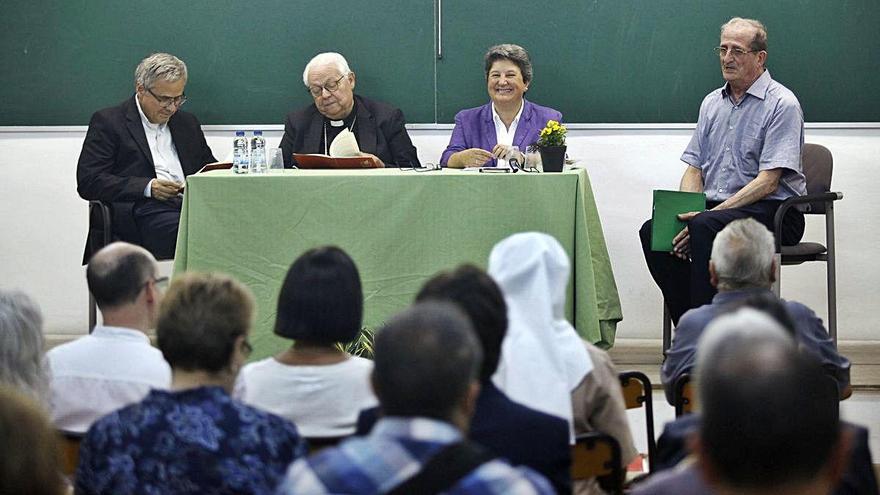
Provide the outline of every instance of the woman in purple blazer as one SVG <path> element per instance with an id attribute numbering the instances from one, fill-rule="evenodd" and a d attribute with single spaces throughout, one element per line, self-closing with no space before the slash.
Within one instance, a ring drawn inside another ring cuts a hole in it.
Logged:
<path id="1" fill-rule="evenodd" d="M 485 55 L 485 66 L 488 92 L 491 102 L 479 107 L 462 110 L 455 116 L 455 125 L 449 144 L 440 159 L 441 165 L 456 168 L 494 166 L 496 158 L 511 159 L 512 146 L 516 146 L 523 151 L 538 140 L 539 134 L 549 120 L 561 121 L 563 115 L 558 111 L 529 102 L 523 97 L 531 82 L 533 73 L 529 55 L 521 46 L 510 44 L 492 46 Z M 523 157 L 521 152 L 517 158 L 523 163 Z"/>

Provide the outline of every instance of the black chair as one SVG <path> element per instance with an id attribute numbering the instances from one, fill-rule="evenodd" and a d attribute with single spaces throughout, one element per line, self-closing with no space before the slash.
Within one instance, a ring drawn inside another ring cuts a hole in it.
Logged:
<path id="1" fill-rule="evenodd" d="M 653 471 L 653 461 L 656 449 L 656 439 L 654 433 L 654 425 L 652 391 L 652 385 L 648 377 L 643 373 L 636 371 L 626 371 L 619 374 L 625 404 L 627 409 L 645 408 L 646 432 L 648 447 L 649 471 Z"/>
<path id="2" fill-rule="evenodd" d="M 110 203 L 97 200 L 89 200 L 89 228 L 85 245 L 82 263 L 86 265 L 93 254 L 112 242 L 117 241 L 124 241 L 139 245 L 143 244 L 136 226 L 132 212 L 134 202 L 120 202 Z M 97 319 L 97 308 L 93 295 L 89 292 L 89 333 L 94 329 Z"/>
<path id="3" fill-rule="evenodd" d="M 112 216 L 112 212 L 109 204 L 97 200 L 89 202 L 89 228 L 83 258 L 83 265 L 86 265 L 93 254 L 113 241 Z M 89 290 L 89 333 L 91 333 L 96 325 L 97 317 L 97 309 L 94 297 Z"/>
<path id="4" fill-rule="evenodd" d="M 694 389 L 690 374 L 686 373 L 677 378 L 673 387 L 673 402 L 675 410 L 675 416 L 679 417 L 685 414 L 689 414 L 693 412 L 695 403 L 694 398 Z"/>
<path id="5" fill-rule="evenodd" d="M 596 479 L 605 491 L 614 494 L 622 494 L 625 473 L 621 465 L 621 449 L 616 439 L 605 433 L 597 431 L 578 435 L 575 443 L 571 448 L 572 463 L 571 470 L 572 481 Z"/>
<path id="6" fill-rule="evenodd" d="M 833 158 L 831 152 L 823 145 L 808 143 L 804 145 L 802 156 L 802 167 L 806 180 L 807 195 L 790 198 L 782 203 L 776 214 L 774 221 L 776 242 L 777 280 L 774 286 L 774 292 L 779 296 L 781 287 L 781 265 L 797 265 L 805 262 L 820 261 L 826 262 L 826 273 L 828 308 L 828 331 L 833 341 L 837 344 L 836 277 L 834 221 L 834 202 L 843 198 L 842 192 L 830 192 L 833 168 Z M 825 219 L 825 244 L 814 242 L 801 242 L 793 246 L 781 246 L 782 220 L 789 209 L 801 204 L 810 204 L 810 210 L 805 214 L 812 215 L 823 215 Z"/>

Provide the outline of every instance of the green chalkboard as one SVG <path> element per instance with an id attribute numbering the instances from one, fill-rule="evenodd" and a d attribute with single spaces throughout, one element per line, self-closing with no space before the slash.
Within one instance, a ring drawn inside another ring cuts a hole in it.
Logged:
<path id="1" fill-rule="evenodd" d="M 332 2 L 316 0 L 153 0 L 145 3 L 108 0 L 35 0 L 5 5 L 0 20 L 0 125 L 82 125 L 96 109 L 115 104 L 133 93 L 133 68 L 150 51 L 170 51 L 186 61 L 190 71 L 187 108 L 207 124 L 280 124 L 287 112 L 311 101 L 301 82 L 302 67 L 313 54 L 334 49 L 346 55 L 357 75 L 357 92 L 398 105 L 412 123 L 451 122 L 458 110 L 487 102 L 482 56 L 490 45 L 507 41 L 524 45 L 532 55 L 536 75 L 527 98 L 562 111 L 567 122 L 649 123 L 658 122 L 695 122 L 702 96 L 722 84 L 715 47 L 720 24 L 735 15 L 760 18 L 769 28 L 769 67 L 774 77 L 798 94 L 807 122 L 880 122 L 880 34 L 880 2 L 876 0 L 747 0 L 732 2 L 689 0 L 510 0 L 506 2 L 478 0 L 337 0 Z"/>
<path id="2" fill-rule="evenodd" d="M 64 125 L 87 124 L 94 110 L 116 104 L 134 93 L 134 68 L 150 52 L 163 51 L 177 55 L 187 63 L 189 74 L 186 109 L 196 114 L 204 124 L 281 124 L 286 113 L 312 101 L 302 83 L 302 69 L 312 56 L 325 50 L 344 53 L 357 76 L 357 90 L 374 98 L 392 102 L 404 109 L 409 122 L 434 122 L 434 10 L 432 2 L 391 0 L 273 0 L 151 0 L 138 2 L 123 0 L 32 0 L 3 6 L 0 23 L 0 125 Z"/>
<path id="3" fill-rule="evenodd" d="M 476 9 L 470 1 L 444 1 L 444 56 L 438 64 L 438 122 L 450 122 L 458 110 L 488 102 L 481 56 L 490 45 L 506 41 L 524 46 L 532 57 L 535 77 L 526 98 L 561 111 L 566 122 L 617 123 L 695 122 L 703 96 L 723 84 L 718 56 L 711 50 L 719 43 L 720 25 L 735 16 L 758 18 L 768 29 L 768 66 L 773 77 L 798 95 L 808 122 L 880 122 L 880 98 L 875 94 L 880 85 L 880 3 L 876 0 L 762 0 L 732 1 L 682 0 L 566 0 L 540 1 L 484 2 Z"/>

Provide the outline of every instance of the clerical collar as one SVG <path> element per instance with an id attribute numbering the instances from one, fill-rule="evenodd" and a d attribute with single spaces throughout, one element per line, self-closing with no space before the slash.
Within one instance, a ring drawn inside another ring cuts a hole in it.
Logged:
<path id="1" fill-rule="evenodd" d="M 341 127 L 345 125 L 345 121 L 343 120 L 330 120 L 330 125 L 333 127 Z"/>

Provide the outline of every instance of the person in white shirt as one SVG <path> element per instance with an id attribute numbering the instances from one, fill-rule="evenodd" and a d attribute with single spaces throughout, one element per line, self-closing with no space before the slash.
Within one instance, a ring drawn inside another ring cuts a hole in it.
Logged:
<path id="1" fill-rule="evenodd" d="M 273 357 L 247 365 L 240 372 L 234 395 L 246 403 L 291 420 L 296 424 L 303 436 L 310 439 L 333 439 L 354 433 L 359 410 L 375 407 L 377 401 L 368 382 L 373 366 L 370 360 L 348 354 L 337 347 L 336 343 L 347 343 L 356 339 L 361 329 L 363 309 L 363 298 L 359 273 L 352 259 L 338 247 L 321 247 L 304 252 L 290 267 L 279 294 L 274 334 L 297 341 L 294 345 Z"/>
<path id="2" fill-rule="evenodd" d="M 159 350 L 151 346 L 147 331 L 154 328 L 167 277 L 158 277 L 158 268 L 155 258 L 145 249 L 128 243 L 116 242 L 95 253 L 87 268 L 88 286 L 103 316 L 103 324 L 96 326 L 91 334 L 54 348 L 47 353 L 50 370 L 50 407 L 52 421 L 57 429 L 73 432 L 85 432 L 95 420 L 126 405 L 142 400 L 151 389 L 168 389 L 171 379 L 171 369 Z"/>

